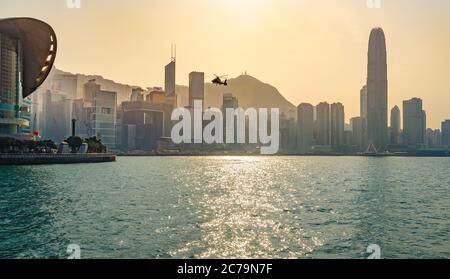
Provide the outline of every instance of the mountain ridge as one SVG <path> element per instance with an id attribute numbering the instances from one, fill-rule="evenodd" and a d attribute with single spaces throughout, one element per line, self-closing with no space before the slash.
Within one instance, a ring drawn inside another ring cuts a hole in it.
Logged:
<path id="1" fill-rule="evenodd" d="M 240 75 L 235 78 L 228 79 L 228 86 L 221 86 L 215 85 L 209 82 L 205 82 L 205 107 L 214 107 L 221 108 L 223 99 L 223 94 L 230 93 L 238 99 L 239 106 L 243 108 L 253 107 L 256 108 L 279 108 L 281 112 L 290 117 L 296 118 L 296 107 L 283 96 L 276 87 L 268 83 L 262 81 L 250 75 Z M 118 103 L 129 100 L 132 88 L 136 86 L 117 82 L 113 80 L 105 78 L 100 75 L 94 75 L 78 73 L 74 74 L 60 69 L 54 68 L 51 73 L 51 77 L 60 74 L 74 75 L 78 77 L 79 88 L 76 96 L 81 97 L 82 84 L 91 79 L 95 79 L 101 85 L 103 90 L 117 91 L 118 97 Z M 178 105 L 184 106 L 188 105 L 188 97 L 189 87 L 185 85 L 176 85 L 176 90 L 178 97 Z"/>

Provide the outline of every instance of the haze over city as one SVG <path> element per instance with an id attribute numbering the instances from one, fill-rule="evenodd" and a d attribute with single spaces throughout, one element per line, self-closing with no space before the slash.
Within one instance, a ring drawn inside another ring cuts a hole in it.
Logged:
<path id="1" fill-rule="evenodd" d="M 283 96 L 297 106 L 301 101 L 316 104 L 321 101 L 342 102 L 345 106 L 346 120 L 359 114 L 359 91 L 365 83 L 367 74 L 367 43 L 371 28 L 381 26 L 386 34 L 388 60 L 389 108 L 402 105 L 402 100 L 418 97 L 424 99 L 424 109 L 428 111 L 427 124 L 429 128 L 439 128 L 442 120 L 450 117 L 448 107 L 450 101 L 448 73 L 450 69 L 450 2 L 445 0 L 410 0 L 382 1 L 381 9 L 369 9 L 364 0 L 329 1 L 259 0 L 218 0 L 212 1 L 194 0 L 188 1 L 166 0 L 134 0 L 130 2 L 98 0 L 82 1 L 82 9 L 68 9 L 65 1 L 46 0 L 32 1 L 19 0 L 13 1 L 0 0 L 2 10 L 0 16 L 27 16 L 40 18 L 50 23 L 58 34 L 59 54 L 56 60 L 56 66 L 67 71 L 91 74 L 98 74 L 122 83 L 145 86 L 164 85 L 162 68 L 170 57 L 170 43 L 177 43 L 177 84 L 188 84 L 188 72 L 195 70 L 204 71 L 207 75 L 218 74 L 229 74 L 232 78 L 246 71 L 253 76 L 278 88 Z"/>
<path id="2" fill-rule="evenodd" d="M 15 259 L 143 259 L 142 268 L 153 278 L 156 271 L 181 277 L 251 276 L 265 278 L 296 275 L 309 267 L 302 259 L 450 259 L 450 91 L 450 0 L 13 0 L 0 0 L 0 267 L 3 273 L 12 267 L 34 273 L 36 267 L 50 275 L 58 264 L 26 266 Z M 114 265 L 102 264 L 104 271 L 131 270 L 116 261 Z M 15 264 L 8 263 L 2 268 L 1 259 L 14 259 Z M 280 259 L 289 259 L 288 269 Z M 319 270 L 330 270 L 324 263 Z"/>

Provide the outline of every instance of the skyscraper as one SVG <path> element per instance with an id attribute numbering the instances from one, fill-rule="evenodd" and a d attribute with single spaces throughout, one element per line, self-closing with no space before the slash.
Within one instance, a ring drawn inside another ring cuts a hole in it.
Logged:
<path id="1" fill-rule="evenodd" d="M 73 109 L 73 117 L 77 119 L 77 123 L 82 123 L 79 129 L 80 137 L 90 137 L 95 136 L 100 137 L 103 143 L 109 148 L 115 148 L 116 144 L 116 132 L 117 110 L 117 93 L 115 92 L 102 90 L 100 85 L 95 82 L 95 80 L 89 80 L 84 86 L 84 98 L 82 102 L 75 101 Z"/>
<path id="2" fill-rule="evenodd" d="M 323 102 L 319 104 L 318 104 L 316 108 L 317 119 L 316 122 L 316 144 L 318 145 L 325 146 L 329 146 L 330 144 L 330 107 L 328 103 L 327 102 Z"/>
<path id="3" fill-rule="evenodd" d="M 360 117 L 367 119 L 367 87 L 365 84 L 360 91 Z"/>
<path id="4" fill-rule="evenodd" d="M 298 106 L 297 111 L 297 146 L 298 152 L 302 154 L 306 154 L 312 151 L 312 147 L 314 144 L 314 105 L 303 103 Z"/>
<path id="5" fill-rule="evenodd" d="M 191 72 L 189 75 L 189 106 L 192 107 L 194 106 L 194 100 L 199 100 L 204 101 L 204 73 L 202 72 Z"/>
<path id="6" fill-rule="evenodd" d="M 176 79 L 176 62 L 173 58 L 172 60 L 165 68 L 165 92 L 167 96 L 171 96 L 175 95 Z"/>
<path id="7" fill-rule="evenodd" d="M 448 148 L 450 148 L 450 120 L 446 120 L 441 123 L 442 140 L 442 145 Z"/>
<path id="8" fill-rule="evenodd" d="M 233 139 L 233 142 L 237 142 L 237 118 L 233 116 L 233 122 L 232 124 L 228 122 L 227 121 L 227 109 L 237 109 L 239 106 L 238 99 L 230 93 L 224 93 L 223 96 L 222 108 L 223 116 L 223 120 L 224 126 L 223 124 L 224 131 L 223 135 L 225 136 L 225 140 L 228 139 Z M 246 125 L 247 129 L 248 125 Z M 246 133 L 248 135 L 247 130 Z"/>
<path id="9" fill-rule="evenodd" d="M 365 144 L 364 138 L 365 130 L 365 122 L 364 118 L 360 117 L 355 117 L 350 120 L 350 121 L 352 128 L 352 144 L 356 146 L 357 146 L 358 150 L 361 151 L 366 147 Z"/>
<path id="10" fill-rule="evenodd" d="M 344 106 L 340 103 L 335 103 L 331 105 L 331 144 L 334 151 L 339 151 L 342 147 L 344 143 L 344 133 L 345 119 Z"/>
<path id="11" fill-rule="evenodd" d="M 391 133 L 391 137 L 390 141 L 392 145 L 399 145 L 400 133 L 401 127 L 400 129 L 401 121 L 400 110 L 398 106 L 394 106 L 391 111 L 390 125 Z"/>
<path id="12" fill-rule="evenodd" d="M 412 98 L 414 99 L 403 101 L 403 115 L 404 143 L 410 148 L 416 149 L 417 148 L 424 147 L 426 144 L 426 116 L 425 112 L 422 108 L 422 100 L 418 98 Z"/>
<path id="13" fill-rule="evenodd" d="M 369 42 L 368 57 L 367 88 L 367 135 L 369 143 L 374 146 L 378 151 L 382 151 L 386 150 L 387 146 L 388 131 L 387 128 L 388 121 L 387 120 L 388 113 L 387 109 L 388 101 L 387 59 L 385 35 L 381 28 L 376 28 L 371 31 Z"/>
<path id="14" fill-rule="evenodd" d="M 441 148 L 442 146 L 442 135 L 440 130 L 438 129 L 433 130 L 433 129 L 428 128 L 426 131 L 426 143 L 428 148 Z"/>

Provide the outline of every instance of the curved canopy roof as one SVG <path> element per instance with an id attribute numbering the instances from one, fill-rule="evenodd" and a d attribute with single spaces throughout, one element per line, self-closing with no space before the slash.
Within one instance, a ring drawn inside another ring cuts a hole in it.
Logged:
<path id="1" fill-rule="evenodd" d="M 55 60 L 57 48 L 57 41 L 55 32 L 50 25 L 39 20 L 31 18 L 10 18 L 6 19 L 0 19 L 0 33 L 19 39 L 21 42 L 23 58 L 23 97 L 25 98 L 31 94 L 42 84 L 49 74 Z"/>

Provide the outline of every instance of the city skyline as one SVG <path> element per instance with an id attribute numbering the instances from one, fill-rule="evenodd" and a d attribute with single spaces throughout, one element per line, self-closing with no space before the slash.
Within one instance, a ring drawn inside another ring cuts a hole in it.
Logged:
<path id="1" fill-rule="evenodd" d="M 198 70 L 210 74 L 230 74 L 231 78 L 247 70 L 249 74 L 273 85 L 294 105 L 304 102 L 317 104 L 325 100 L 331 103 L 342 102 L 346 107 L 346 123 L 350 118 L 358 115 L 359 107 L 354 97 L 365 82 L 366 75 L 367 35 L 373 27 L 379 26 L 383 28 L 387 38 L 389 85 L 389 108 L 413 97 L 421 97 L 424 101 L 426 110 L 432 112 L 428 118 L 429 127 L 439 128 L 442 120 L 450 117 L 446 104 L 450 101 L 450 94 L 445 94 L 449 85 L 446 76 L 450 63 L 450 39 L 444 35 L 450 33 L 450 4 L 446 1 L 406 1 L 384 2 L 381 9 L 369 9 L 364 1 L 355 0 L 336 3 L 328 1 L 245 1 L 192 1 L 188 4 L 176 1 L 137 1 L 133 6 L 117 1 L 91 1 L 84 3 L 81 9 L 68 9 L 64 1 L 20 1 L 2 3 L 2 16 L 15 15 L 39 17 L 50 23 L 59 35 L 60 54 L 56 62 L 57 67 L 68 71 L 89 74 L 98 74 L 121 83 L 145 86 L 164 85 L 164 76 L 160 70 L 161 65 L 166 65 L 169 57 L 171 43 L 178 44 L 177 84 L 188 85 L 188 73 Z M 169 14 L 183 20 L 183 28 L 175 23 L 153 24 L 162 21 L 162 16 Z M 57 13 L 47 13 L 47 9 L 37 9 L 38 5 L 53 9 Z M 216 18 L 211 19 L 210 10 L 217 11 Z M 240 43 L 229 44 L 230 40 Z"/>

